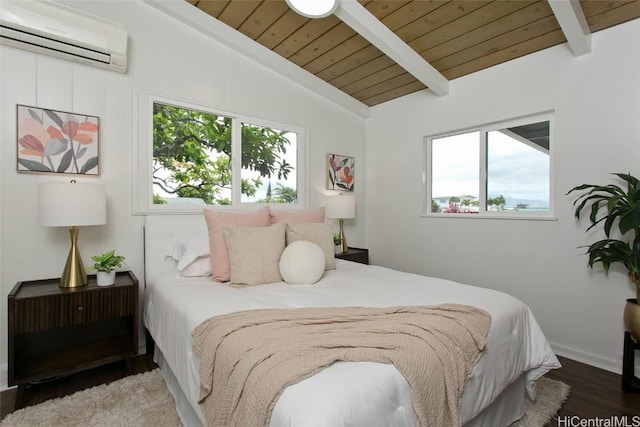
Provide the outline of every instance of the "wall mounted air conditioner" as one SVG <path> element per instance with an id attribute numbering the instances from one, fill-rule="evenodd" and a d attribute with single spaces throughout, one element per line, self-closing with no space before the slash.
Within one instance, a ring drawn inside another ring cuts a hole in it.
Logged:
<path id="1" fill-rule="evenodd" d="M 127 32 L 123 25 L 56 3 L 47 0 L 9 1 L 2 0 L 0 7 L 0 43 L 15 47 L 124 73 L 127 67 Z"/>

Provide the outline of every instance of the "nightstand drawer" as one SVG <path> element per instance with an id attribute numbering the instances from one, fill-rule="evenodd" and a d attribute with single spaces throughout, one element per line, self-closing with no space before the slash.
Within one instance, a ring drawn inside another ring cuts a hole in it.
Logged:
<path id="1" fill-rule="evenodd" d="M 83 320 L 79 323 L 91 322 L 132 315 L 136 313 L 137 305 L 137 290 L 132 286 L 119 288 L 115 287 L 108 290 L 89 293 L 82 295 L 85 299 L 75 299 L 78 295 L 73 295 L 70 310 L 78 314 L 78 319 L 83 316 Z M 72 317 L 72 324 L 78 323 Z"/>
<path id="2" fill-rule="evenodd" d="M 15 302 L 15 309 L 14 326 L 16 334 L 28 333 L 40 331 L 68 325 L 69 303 L 70 298 L 67 294 L 60 296 L 54 296 L 21 300 Z"/>
<path id="3" fill-rule="evenodd" d="M 137 301 L 136 289 L 132 287 L 122 287 L 68 295 L 54 295 L 37 298 L 24 299 L 15 301 L 15 334 L 29 333 L 58 328 L 131 315 L 135 313 Z"/>

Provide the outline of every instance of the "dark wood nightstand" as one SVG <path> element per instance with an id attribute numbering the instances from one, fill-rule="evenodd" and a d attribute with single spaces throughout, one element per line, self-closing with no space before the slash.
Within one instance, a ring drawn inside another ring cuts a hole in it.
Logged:
<path id="1" fill-rule="evenodd" d="M 116 273 L 115 285 L 98 287 L 95 275 L 90 275 L 87 286 L 75 288 L 59 288 L 59 279 L 38 280 L 18 282 L 8 296 L 8 386 L 19 385 L 18 397 L 25 385 L 55 378 L 134 356 L 138 354 L 138 279 L 130 270 Z"/>
<path id="2" fill-rule="evenodd" d="M 336 258 L 341 259 L 352 261 L 365 264 L 369 264 L 369 260 L 368 249 L 349 247 L 347 253 L 336 252 L 335 255 Z"/>

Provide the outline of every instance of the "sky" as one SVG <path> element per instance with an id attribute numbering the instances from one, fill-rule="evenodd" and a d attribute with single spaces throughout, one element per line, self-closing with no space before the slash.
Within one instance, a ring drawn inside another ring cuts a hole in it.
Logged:
<path id="1" fill-rule="evenodd" d="M 489 198 L 501 195 L 513 198 L 549 201 L 549 155 L 522 143 L 498 131 L 493 131 L 488 133 L 488 165 L 487 170 L 488 182 L 487 186 Z M 464 134 L 434 139 L 432 145 L 432 175 L 433 179 L 432 194 L 433 198 L 440 197 L 467 195 L 479 196 L 480 149 L 479 138 L 480 133 L 476 131 Z"/>

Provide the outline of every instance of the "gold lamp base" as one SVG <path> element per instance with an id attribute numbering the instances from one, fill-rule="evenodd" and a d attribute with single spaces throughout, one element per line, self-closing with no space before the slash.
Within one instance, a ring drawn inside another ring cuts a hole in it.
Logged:
<path id="1" fill-rule="evenodd" d="M 79 232 L 79 228 L 75 226 L 70 228 L 71 246 L 65 266 L 62 275 L 59 286 L 61 288 L 71 288 L 83 286 L 86 286 L 88 282 L 87 276 L 79 253 L 77 244 Z"/>
<path id="2" fill-rule="evenodd" d="M 344 221 L 343 219 L 339 219 L 339 234 L 341 243 L 340 247 L 343 254 L 348 252 L 348 247 L 344 231 L 343 225 Z"/>

